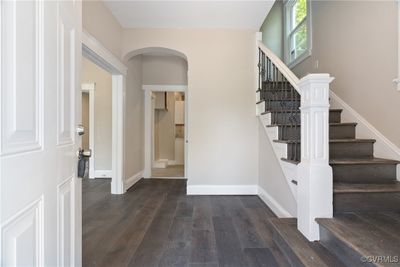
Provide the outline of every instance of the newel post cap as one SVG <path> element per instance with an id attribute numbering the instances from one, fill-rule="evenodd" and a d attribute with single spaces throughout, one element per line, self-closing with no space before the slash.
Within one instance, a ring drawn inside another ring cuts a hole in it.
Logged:
<path id="1" fill-rule="evenodd" d="M 299 83 L 299 87 L 307 86 L 308 85 L 317 83 L 318 84 L 328 84 L 332 82 L 335 78 L 330 76 L 330 74 L 326 73 L 317 73 L 313 74 L 309 74 L 301 79 L 300 79 Z"/>

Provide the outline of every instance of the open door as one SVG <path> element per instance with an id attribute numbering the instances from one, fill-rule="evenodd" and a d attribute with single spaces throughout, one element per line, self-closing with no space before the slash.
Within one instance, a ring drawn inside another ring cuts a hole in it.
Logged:
<path id="1" fill-rule="evenodd" d="M 1 33 L 0 37 L 1 65 L 1 147 L 1 253 L 0 257 L 2 266 L 81 266 L 81 182 L 77 176 L 77 151 L 81 141 L 75 130 L 81 119 L 80 110 L 81 95 L 80 90 L 81 36 L 81 1 L 13 1 L 0 1 Z"/>

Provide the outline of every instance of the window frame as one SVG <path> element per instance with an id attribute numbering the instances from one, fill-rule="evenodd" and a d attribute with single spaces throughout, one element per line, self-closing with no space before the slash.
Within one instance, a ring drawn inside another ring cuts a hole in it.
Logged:
<path id="1" fill-rule="evenodd" d="M 312 55 L 312 17 L 311 0 L 307 0 L 307 14 L 305 18 L 291 31 L 290 28 L 292 24 L 293 16 L 291 10 L 298 0 L 285 0 L 283 4 L 284 4 L 283 12 L 284 12 L 283 16 L 284 24 L 284 59 L 289 68 L 293 68 L 294 67 Z M 306 25 L 307 33 L 307 49 L 293 61 L 290 61 L 290 46 L 291 38 L 301 26 Z"/>

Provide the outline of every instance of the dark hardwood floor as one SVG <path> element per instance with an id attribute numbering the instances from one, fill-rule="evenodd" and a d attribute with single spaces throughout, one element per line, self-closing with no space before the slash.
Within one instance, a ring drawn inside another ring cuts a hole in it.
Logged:
<path id="1" fill-rule="evenodd" d="M 110 195 L 110 179 L 84 179 L 83 184 L 83 266 L 136 266 L 140 267 L 163 266 L 186 266 L 190 267 L 211 266 L 243 266 L 247 267 L 258 266 L 290 266 L 272 240 L 272 228 L 267 220 L 276 216 L 257 196 L 186 196 L 186 180 L 142 179 L 123 195 Z"/>

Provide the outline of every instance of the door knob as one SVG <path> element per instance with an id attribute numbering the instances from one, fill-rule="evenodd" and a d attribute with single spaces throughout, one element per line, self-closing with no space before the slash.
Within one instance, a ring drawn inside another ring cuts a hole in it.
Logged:
<path id="1" fill-rule="evenodd" d="M 78 125 L 77 125 L 76 129 L 76 133 L 80 136 L 85 134 L 85 129 L 84 125 L 80 124 Z"/>

